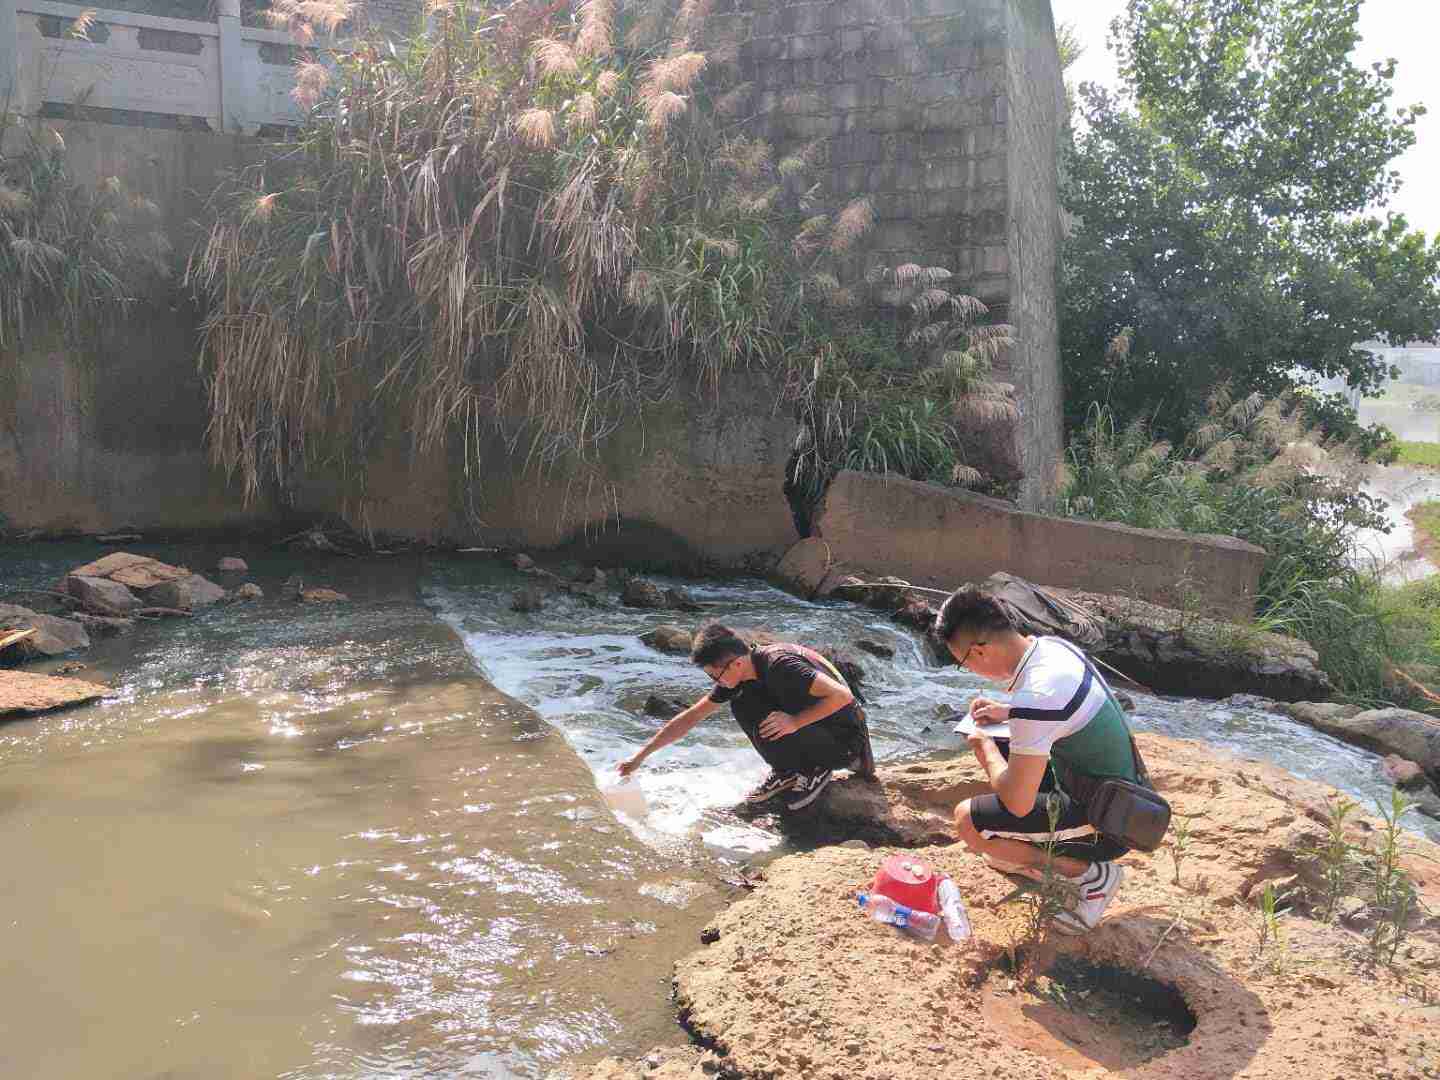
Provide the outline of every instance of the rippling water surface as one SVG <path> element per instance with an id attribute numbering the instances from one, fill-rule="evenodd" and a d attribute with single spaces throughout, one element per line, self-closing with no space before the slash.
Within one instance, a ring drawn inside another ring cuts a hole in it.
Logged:
<path id="1" fill-rule="evenodd" d="M 142 627 L 131 637 L 101 643 L 82 661 L 121 692 L 104 704 L 0 726 L 0 838 L 8 867 L 0 892 L 0 983 L 5 999 L 0 1075 L 34 1077 L 536 1077 L 570 1054 L 634 1053 L 681 1037 L 667 1003 L 668 970 L 723 899 L 716 873 L 724 860 L 775 847 L 777 838 L 724 812 L 763 769 L 726 714 L 647 762 L 624 818 L 613 816 L 597 790 L 662 721 L 642 711 L 650 693 L 694 700 L 708 684 L 687 662 L 648 650 L 636 635 L 675 616 L 558 598 L 536 615 L 510 612 L 509 600 L 524 578 L 481 557 L 316 562 L 243 551 L 270 600 Z M 915 638 L 862 608 L 807 604 L 755 581 L 687 586 L 712 616 L 824 646 L 866 638 L 895 648 L 893 661 L 864 657 L 872 693 L 871 725 L 879 758 L 963 748 L 935 717 L 980 686 L 966 673 L 926 668 Z M 1212 741 L 1367 797 L 1387 791 L 1375 757 L 1249 705 L 1141 698 L 1137 727 Z M 2 587 L 43 586 L 99 551 L 91 545 L 43 545 L 0 552 Z M 354 598 L 334 608 L 276 602 L 279 582 L 297 570 Z M 203 568 L 230 550 L 167 547 L 150 553 Z"/>

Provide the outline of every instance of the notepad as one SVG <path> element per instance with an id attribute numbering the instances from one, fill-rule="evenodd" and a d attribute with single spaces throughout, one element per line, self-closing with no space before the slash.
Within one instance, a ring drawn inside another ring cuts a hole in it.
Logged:
<path id="1" fill-rule="evenodd" d="M 1011 738 L 1010 726 L 1008 722 L 997 724 L 980 725 L 967 713 L 955 725 L 952 731 L 963 736 L 967 736 L 977 733 L 981 733 L 993 739 L 1007 739 Z"/>

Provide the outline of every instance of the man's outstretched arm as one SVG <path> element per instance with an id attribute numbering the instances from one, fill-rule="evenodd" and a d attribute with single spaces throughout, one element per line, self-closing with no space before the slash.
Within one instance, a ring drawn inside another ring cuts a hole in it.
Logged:
<path id="1" fill-rule="evenodd" d="M 694 726 L 720 709 L 722 705 L 712 700 L 708 694 L 694 704 L 677 714 L 656 732 L 654 736 L 632 757 L 618 766 L 621 777 L 627 777 L 637 770 L 646 758 L 657 750 L 682 738 L 692 730 Z"/>

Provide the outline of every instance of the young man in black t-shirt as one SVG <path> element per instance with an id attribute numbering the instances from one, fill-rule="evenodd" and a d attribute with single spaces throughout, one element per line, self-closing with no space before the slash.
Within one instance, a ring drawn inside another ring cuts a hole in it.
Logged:
<path id="1" fill-rule="evenodd" d="M 693 727 L 728 703 L 737 722 L 772 772 L 745 800 L 752 808 L 782 798 L 787 809 L 799 810 L 813 803 L 828 785 L 834 768 L 848 768 L 867 778 L 873 775 L 873 759 L 862 713 L 849 686 L 835 668 L 818 653 L 803 646 L 784 643 L 752 647 L 724 624 L 711 623 L 701 629 L 694 640 L 690 659 L 715 681 L 715 687 L 704 697 L 666 723 L 639 752 L 618 767 L 622 776 L 630 776 L 651 753 L 685 736 Z"/>

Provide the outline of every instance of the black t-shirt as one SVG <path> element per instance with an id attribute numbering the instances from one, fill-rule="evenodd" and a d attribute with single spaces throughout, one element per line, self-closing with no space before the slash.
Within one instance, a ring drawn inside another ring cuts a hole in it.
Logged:
<path id="1" fill-rule="evenodd" d="M 754 732 L 769 713 L 779 710 L 794 716 L 822 699 L 820 695 L 812 694 L 809 689 L 818 671 L 824 671 L 824 666 L 806 658 L 800 646 L 777 644 L 753 648 L 750 654 L 758 677 L 729 689 L 716 685 L 708 696 L 712 702 L 730 704 L 736 720 L 746 732 Z M 854 703 L 823 719 L 819 723 L 854 723 Z"/>

